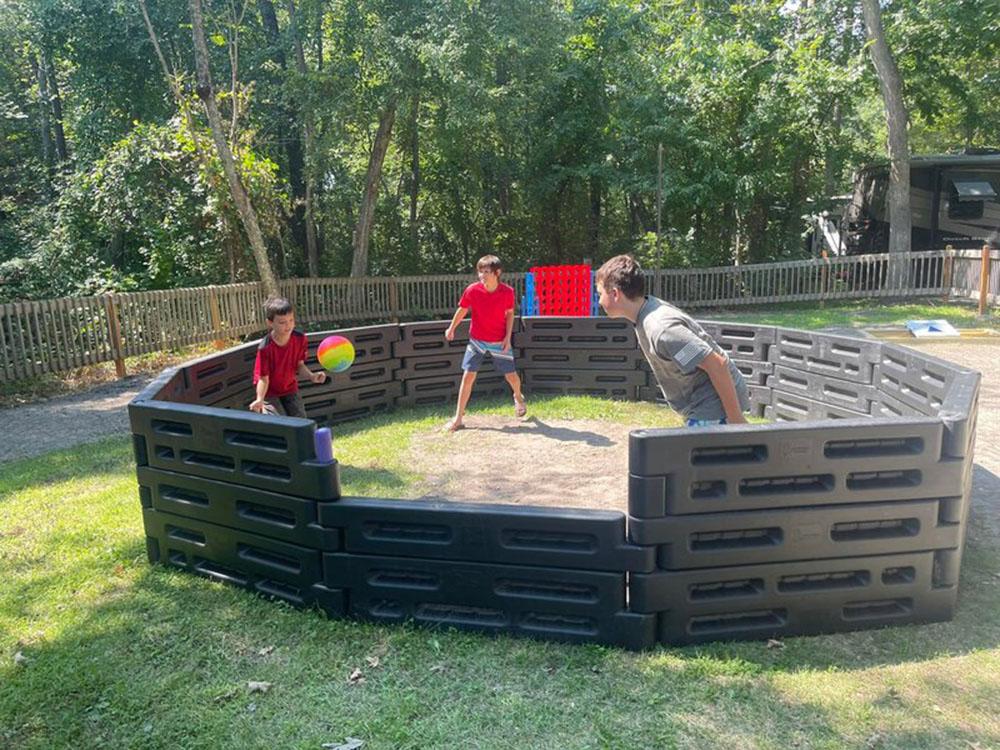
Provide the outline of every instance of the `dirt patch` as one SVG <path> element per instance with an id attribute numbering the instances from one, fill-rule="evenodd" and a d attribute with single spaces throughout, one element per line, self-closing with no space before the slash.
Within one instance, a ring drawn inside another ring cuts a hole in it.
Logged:
<path id="1" fill-rule="evenodd" d="M 407 464 L 425 478 L 415 489 L 422 499 L 615 510 L 627 511 L 628 434 L 635 426 L 588 420 L 547 420 L 531 417 L 523 421 L 497 416 L 466 416 L 466 429 L 451 433 L 435 430 L 412 438 Z"/>

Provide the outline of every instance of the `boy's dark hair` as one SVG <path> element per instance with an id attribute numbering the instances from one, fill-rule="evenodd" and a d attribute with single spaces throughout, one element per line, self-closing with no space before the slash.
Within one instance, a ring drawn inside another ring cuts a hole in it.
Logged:
<path id="1" fill-rule="evenodd" d="M 497 256 L 490 254 L 492 255 L 485 255 L 478 260 L 476 265 L 477 271 L 482 271 L 497 272 L 502 270 L 502 265 L 500 260 Z"/>
<path id="2" fill-rule="evenodd" d="M 598 270 L 595 277 L 595 283 L 600 283 L 606 290 L 610 287 L 614 287 L 620 290 L 628 299 L 635 299 L 644 295 L 645 281 L 641 267 L 635 259 L 628 255 L 618 255 L 605 262 Z"/>
<path id="3" fill-rule="evenodd" d="M 279 297 L 272 297 L 267 300 L 264 306 L 266 317 L 268 321 L 273 321 L 276 316 L 282 316 L 294 312 L 293 306 L 287 298 Z"/>

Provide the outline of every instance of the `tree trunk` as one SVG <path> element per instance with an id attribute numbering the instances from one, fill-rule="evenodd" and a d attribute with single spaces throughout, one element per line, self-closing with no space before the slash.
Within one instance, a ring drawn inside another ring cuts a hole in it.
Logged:
<path id="1" fill-rule="evenodd" d="M 420 98 L 419 94 L 415 94 L 412 101 L 411 128 L 409 145 L 410 149 L 409 200 L 409 228 L 411 248 L 414 253 L 414 260 L 417 256 L 419 248 L 418 217 L 418 206 L 420 183 L 419 133 L 419 122 Z"/>
<path id="2" fill-rule="evenodd" d="M 30 60 L 39 89 L 39 123 L 41 156 L 46 167 L 50 168 L 53 160 L 50 122 L 49 117 L 49 100 L 47 78 L 44 67 L 44 55 L 41 62 L 32 54 Z"/>
<path id="3" fill-rule="evenodd" d="M 197 72 L 197 92 L 204 105 L 215 145 L 226 175 L 234 202 L 238 210 L 254 255 L 260 277 L 267 295 L 275 296 L 279 293 L 277 281 L 272 270 L 267 251 L 255 212 L 237 171 L 229 145 L 225 140 L 222 119 L 215 99 L 209 67 L 209 57 L 204 34 L 201 0 L 189 0 L 192 25 L 192 32 Z"/>
<path id="4" fill-rule="evenodd" d="M 353 240 L 353 256 L 350 276 L 355 277 L 365 276 L 368 272 L 368 260 L 369 242 L 382 167 L 390 139 L 396 112 L 395 101 L 391 100 L 381 115 L 378 128 L 370 157 L 366 178 L 365 187 Z"/>
<path id="5" fill-rule="evenodd" d="M 599 248 L 600 230 L 602 206 L 602 186 L 599 178 L 595 176 L 591 176 L 589 180 L 589 197 L 590 201 L 589 224 L 589 245 L 590 257 L 595 259 L 601 257 Z"/>
<path id="6" fill-rule="evenodd" d="M 316 168 L 315 132 L 312 108 L 308 99 L 302 103 L 301 111 L 305 148 L 305 218 L 306 252 L 308 272 L 311 277 L 319 277 L 319 258 L 313 209 L 315 186 L 314 172 Z M 288 0 L 289 27 L 291 32 L 294 48 L 296 63 L 299 74 L 304 80 L 308 74 L 301 40 L 296 19 L 294 0 Z"/>
<path id="7" fill-rule="evenodd" d="M 54 67 L 47 59 L 43 58 L 49 79 L 55 141 L 55 151 L 59 163 L 65 166 L 68 161 L 68 151 L 64 131 L 62 106 L 60 93 Z"/>
<path id="8" fill-rule="evenodd" d="M 907 127 L 908 117 L 902 93 L 902 80 L 893 57 L 885 39 L 878 0 L 861 0 L 867 34 L 871 42 L 869 50 L 877 73 L 886 110 L 890 167 L 890 177 L 887 204 L 890 227 L 889 251 L 893 256 L 890 263 L 889 284 L 891 289 L 900 289 L 906 284 L 908 264 L 904 254 L 910 250 L 911 226 L 910 193 L 910 170 Z"/>

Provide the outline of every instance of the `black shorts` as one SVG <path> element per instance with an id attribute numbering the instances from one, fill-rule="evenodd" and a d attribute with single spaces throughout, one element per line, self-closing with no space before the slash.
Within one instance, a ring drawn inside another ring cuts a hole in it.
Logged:
<path id="1" fill-rule="evenodd" d="M 268 398 L 265 402 L 265 412 L 268 407 L 276 413 L 283 413 L 287 416 L 294 417 L 307 418 L 307 416 L 301 396 L 299 392 L 288 395 Z M 276 404 L 280 404 L 281 408 L 279 411 Z"/>

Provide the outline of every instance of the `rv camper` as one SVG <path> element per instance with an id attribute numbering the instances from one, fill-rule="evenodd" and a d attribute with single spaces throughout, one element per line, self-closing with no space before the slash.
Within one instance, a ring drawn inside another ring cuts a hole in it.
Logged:
<path id="1" fill-rule="evenodd" d="M 1000 150 L 968 151 L 964 154 L 912 157 L 910 164 L 910 197 L 912 220 L 911 249 L 915 251 L 941 249 L 948 245 L 958 248 L 980 247 L 998 234 L 1000 223 Z M 856 174 L 851 203 L 846 207 L 838 241 L 837 254 L 862 254 L 887 252 L 889 228 L 886 206 L 889 177 L 888 165 L 884 163 L 865 167 Z"/>

